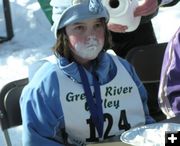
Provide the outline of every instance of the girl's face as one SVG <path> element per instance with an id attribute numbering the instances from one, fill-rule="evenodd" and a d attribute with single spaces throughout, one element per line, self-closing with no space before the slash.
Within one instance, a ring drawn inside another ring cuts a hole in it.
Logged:
<path id="1" fill-rule="evenodd" d="M 66 33 L 68 37 L 70 43 L 69 46 L 73 53 L 73 56 L 75 60 L 82 64 L 85 63 L 89 62 L 91 60 L 95 59 L 98 55 L 101 50 L 102 50 L 104 43 L 104 29 L 105 29 L 103 21 L 100 19 L 91 19 L 93 20 L 88 20 L 80 22 L 73 24 L 68 25 L 66 28 Z"/>

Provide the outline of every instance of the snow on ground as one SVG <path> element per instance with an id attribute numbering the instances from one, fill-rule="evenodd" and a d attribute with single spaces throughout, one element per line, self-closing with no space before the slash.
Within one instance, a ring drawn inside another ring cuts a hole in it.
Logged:
<path id="1" fill-rule="evenodd" d="M 28 65 L 39 59 L 51 54 L 51 48 L 55 42 L 53 34 L 50 30 L 51 26 L 36 0 L 10 0 L 12 18 L 14 33 L 15 34 L 12 40 L 4 43 L 0 44 L 0 89 L 8 82 L 28 76 Z M 165 42 L 169 41 L 172 36 L 176 31 L 180 25 L 180 2 L 176 6 L 165 8 L 160 9 L 158 16 L 153 19 L 153 23 L 158 41 L 159 42 Z M 19 127 L 10 129 L 10 135 L 13 141 L 12 146 L 21 146 L 22 127 L 20 125 Z M 2 1 L 0 1 L 0 36 L 4 36 L 6 34 L 2 6 Z M 0 146 L 5 146 L 4 138 L 1 130 L 0 133 Z"/>
<path id="2" fill-rule="evenodd" d="M 54 38 L 53 34 L 50 30 L 51 26 L 43 12 L 40 8 L 39 3 L 35 0 L 10 0 L 12 18 L 14 33 L 15 34 L 12 40 L 4 43 L 0 44 L 0 89 L 8 82 L 14 80 L 22 78 L 27 77 L 28 73 L 28 65 L 38 59 L 48 56 L 51 52 L 51 48 L 54 43 Z M 22 129 L 20 125 L 18 128 L 12 129 L 10 131 L 10 135 L 13 140 L 12 146 L 21 146 L 21 135 Z M 0 36 L 4 36 L 6 35 L 4 18 L 3 13 L 2 5 L 2 1 L 0 1 Z M 0 133 L 0 146 L 5 146 L 4 138 L 1 130 Z"/>
<path id="3" fill-rule="evenodd" d="M 14 33 L 14 38 L 10 41 L 0 44 L 0 66 L 1 64 L 0 71 L 0 88 L 7 82 L 11 81 L 12 80 L 21 78 L 25 76 L 27 76 L 27 65 L 40 58 L 50 53 L 50 49 L 53 45 L 54 41 L 54 37 L 52 31 L 51 33 L 50 28 L 51 26 L 46 17 L 40 8 L 39 3 L 35 0 L 10 0 L 11 4 L 11 8 L 12 18 Z M 5 29 L 0 29 L 0 36 L 4 30 L 5 33 Z M 3 22 L 0 16 L 0 25 Z M 1 17 L 2 15 L 2 11 L 0 15 Z"/>

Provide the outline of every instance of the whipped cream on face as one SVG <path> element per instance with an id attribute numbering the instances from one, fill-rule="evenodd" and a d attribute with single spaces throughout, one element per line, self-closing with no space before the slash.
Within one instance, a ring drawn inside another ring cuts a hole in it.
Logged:
<path id="1" fill-rule="evenodd" d="M 95 59 L 98 55 L 101 50 L 102 50 L 103 46 L 103 41 L 99 39 L 98 39 L 94 36 L 89 36 L 87 41 L 85 43 L 79 42 L 78 41 L 75 45 L 76 54 L 81 57 L 87 59 Z"/>

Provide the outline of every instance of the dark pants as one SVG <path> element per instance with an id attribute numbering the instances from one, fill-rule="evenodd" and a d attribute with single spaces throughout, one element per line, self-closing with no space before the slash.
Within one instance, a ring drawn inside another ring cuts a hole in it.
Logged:
<path id="1" fill-rule="evenodd" d="M 153 26 L 151 21 L 147 22 L 149 23 L 144 23 L 140 24 L 138 28 L 135 31 L 131 32 L 123 33 L 119 33 L 111 32 L 113 44 L 113 48 L 112 48 L 119 57 L 120 55 L 123 59 L 126 56 L 127 52 L 133 48 L 134 47 L 144 45 L 155 43 L 157 43 L 156 37 L 154 31 Z"/>

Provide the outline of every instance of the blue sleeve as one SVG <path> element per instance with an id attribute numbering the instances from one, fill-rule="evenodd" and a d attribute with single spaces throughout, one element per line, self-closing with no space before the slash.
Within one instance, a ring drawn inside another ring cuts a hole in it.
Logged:
<path id="1" fill-rule="evenodd" d="M 56 134 L 60 132 L 60 129 L 64 127 L 64 122 L 63 115 L 59 98 L 59 87 L 56 72 L 51 72 L 47 71 L 47 67 L 46 69 L 40 69 L 36 75 L 35 73 L 35 75 L 31 81 L 23 90 L 20 101 L 21 112 L 22 116 L 23 128 L 23 146 L 60 146 L 64 145 L 59 142 L 56 141 L 61 140 L 63 139 L 60 135 L 59 138 Z"/>
<path id="2" fill-rule="evenodd" d="M 161 70 L 161 74 L 159 90 L 158 96 L 159 96 L 160 105 L 163 111 L 167 111 L 165 113 L 168 117 L 171 115 L 167 109 L 168 108 L 172 109 L 173 113 L 176 115 L 180 115 L 180 26 L 177 31 L 174 35 L 170 41 L 169 41 L 164 54 L 163 62 Z"/>
<path id="3" fill-rule="evenodd" d="M 147 92 L 143 84 L 136 73 L 136 72 L 133 66 L 125 60 L 120 58 L 120 62 L 122 63 L 129 73 L 133 79 L 137 86 L 140 94 L 143 105 L 144 110 L 146 119 L 146 124 L 154 123 L 155 121 L 150 115 L 149 110 L 147 105 L 148 95 L 147 97 Z"/>

